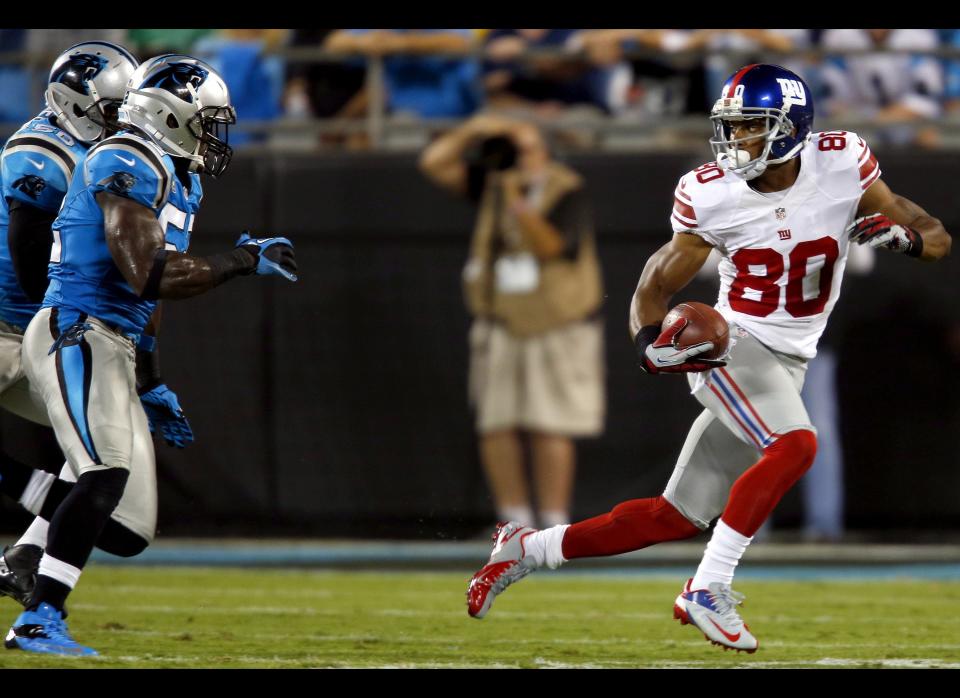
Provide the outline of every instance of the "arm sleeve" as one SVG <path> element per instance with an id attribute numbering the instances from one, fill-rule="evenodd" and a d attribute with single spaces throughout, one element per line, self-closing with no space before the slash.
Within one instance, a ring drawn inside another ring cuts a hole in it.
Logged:
<path id="1" fill-rule="evenodd" d="M 563 256 L 574 260 L 578 254 L 580 241 L 592 231 L 592 212 L 589 195 L 585 187 L 579 187 L 563 196 L 553 208 L 547 217 L 550 223 L 560 231 L 564 240 L 564 249 Z"/>
<path id="2" fill-rule="evenodd" d="M 704 218 L 710 219 L 710 210 L 695 203 L 694 198 L 695 194 L 694 185 L 688 185 L 688 178 L 692 175 L 689 173 L 681 178 L 674 192 L 673 207 L 670 218 L 671 228 L 674 233 L 684 233 L 697 235 L 714 247 L 723 247 L 723 242 L 720 236 L 704 228 Z M 713 225 L 708 219 L 708 225 Z"/>
<path id="3" fill-rule="evenodd" d="M 857 163 L 860 186 L 861 191 L 865 191 L 881 176 L 881 171 L 878 160 L 861 136 L 857 138 L 854 149 L 857 154 Z"/>
<path id="4" fill-rule="evenodd" d="M 8 234 L 8 244 L 12 262 L 18 283 L 31 301 L 38 303 L 42 301 L 48 284 L 47 270 L 53 238 L 51 226 L 57 214 L 13 199 L 10 203 Z"/>

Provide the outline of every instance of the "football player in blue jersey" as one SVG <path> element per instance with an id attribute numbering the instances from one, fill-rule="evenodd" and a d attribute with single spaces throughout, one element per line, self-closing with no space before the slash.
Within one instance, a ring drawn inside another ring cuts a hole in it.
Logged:
<path id="1" fill-rule="evenodd" d="M 117 114 L 128 80 L 139 63 L 123 46 L 96 41 L 77 44 L 63 52 L 53 63 L 45 96 L 48 107 L 9 138 L 0 159 L 0 406 L 37 423 L 50 425 L 42 400 L 23 376 L 20 353 L 23 331 L 39 308 L 47 286 L 47 269 L 53 238 L 51 228 L 76 167 L 90 146 L 117 132 Z M 35 470 L 0 454 L 0 491 L 15 499 L 37 517 L 15 546 L 6 549 L 0 560 L 0 591 L 27 606 L 47 534 L 48 521 L 77 478 L 66 464 L 58 478 L 42 470 Z M 118 556 L 138 555 L 153 539 L 156 521 L 155 480 L 153 472 L 145 467 L 134 471 L 125 495 L 97 542 L 97 546 Z M 156 425 L 167 440 L 181 446 L 190 440 L 189 428 L 176 403 L 176 398 L 156 378 L 156 358 L 143 349 L 138 351 L 138 376 L 145 408 L 152 409 L 151 428 Z M 149 464 L 149 458 L 137 458 L 137 463 Z M 141 343 L 144 347 L 153 340 L 145 336 Z"/>
<path id="2" fill-rule="evenodd" d="M 152 471 L 153 455 L 146 416 L 139 400 L 134 364 L 136 349 L 161 298 L 185 298 L 201 294 L 239 275 L 278 275 L 295 282 L 297 269 L 291 242 L 282 237 L 252 238 L 243 233 L 232 251 L 203 257 L 186 253 L 202 194 L 199 173 L 217 176 L 224 173 L 232 156 L 226 129 L 237 120 L 225 83 L 206 63 L 184 55 L 164 55 L 142 63 L 131 76 L 117 119 L 127 129 L 94 145 L 76 169 L 59 214 L 52 226 L 54 235 L 47 291 L 40 309 L 25 332 L 22 355 L 24 371 L 34 389 L 39 391 L 68 462 L 79 478 L 53 515 L 29 606 L 16 620 L 5 641 L 6 647 L 58 654 L 88 655 L 96 652 L 73 641 L 66 627 L 62 610 L 99 536 L 128 486 L 142 443 Z"/>

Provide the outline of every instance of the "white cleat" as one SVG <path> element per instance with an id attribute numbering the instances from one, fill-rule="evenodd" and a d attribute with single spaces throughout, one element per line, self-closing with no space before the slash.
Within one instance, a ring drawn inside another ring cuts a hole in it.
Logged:
<path id="1" fill-rule="evenodd" d="M 674 610 L 674 618 L 680 620 L 682 625 L 691 624 L 698 628 L 711 643 L 730 649 L 752 653 L 756 651 L 759 644 L 739 615 L 737 609 L 744 599 L 744 595 L 734 591 L 729 585 L 714 583 L 709 584 L 707 589 L 691 590 L 691 578 L 675 601 Z"/>

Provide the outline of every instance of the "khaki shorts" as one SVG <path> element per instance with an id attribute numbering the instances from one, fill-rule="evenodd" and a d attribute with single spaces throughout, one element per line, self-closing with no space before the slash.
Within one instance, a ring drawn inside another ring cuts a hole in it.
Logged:
<path id="1" fill-rule="evenodd" d="M 588 321 L 570 324 L 536 337 L 520 338 L 513 335 L 502 324 L 476 319 L 470 332 L 469 398 L 477 413 L 477 432 L 484 433 L 513 428 L 577 437 L 597 436 L 603 431 L 605 407 L 603 329 L 601 321 Z"/>
<path id="2" fill-rule="evenodd" d="M 805 429 L 815 432 L 800 395 L 807 366 L 806 360 L 772 351 L 748 333 L 734 326 L 731 331 L 737 342 L 731 350 L 725 367 L 700 374 L 687 374 L 693 395 L 706 408 L 692 425 L 663 496 L 686 517 L 701 528 L 707 528 L 711 520 L 723 513 L 733 482 L 762 456 L 762 451 L 779 437 L 791 431 Z"/>

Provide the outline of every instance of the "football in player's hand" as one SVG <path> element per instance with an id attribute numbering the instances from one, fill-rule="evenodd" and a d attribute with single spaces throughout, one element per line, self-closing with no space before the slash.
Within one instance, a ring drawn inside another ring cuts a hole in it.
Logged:
<path id="1" fill-rule="evenodd" d="M 661 325 L 663 329 L 668 328 L 681 317 L 686 318 L 688 323 L 675 338 L 675 348 L 682 349 L 704 342 L 713 342 L 713 349 L 700 355 L 703 358 L 716 359 L 722 356 L 727 350 L 729 339 L 729 330 L 728 323 L 717 310 L 703 303 L 691 301 L 679 304 L 669 311 Z"/>

